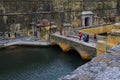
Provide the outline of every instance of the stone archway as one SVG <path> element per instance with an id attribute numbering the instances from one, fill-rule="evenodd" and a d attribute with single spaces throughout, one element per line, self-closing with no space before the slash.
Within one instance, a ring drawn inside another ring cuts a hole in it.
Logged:
<path id="1" fill-rule="evenodd" d="M 89 22 L 90 18 L 88 17 L 86 17 L 85 20 L 85 26 L 89 26 Z"/>
<path id="2" fill-rule="evenodd" d="M 91 11 L 83 11 L 81 14 L 81 19 L 82 17 L 81 21 L 82 19 L 82 27 L 91 27 L 93 24 L 93 12 Z"/>

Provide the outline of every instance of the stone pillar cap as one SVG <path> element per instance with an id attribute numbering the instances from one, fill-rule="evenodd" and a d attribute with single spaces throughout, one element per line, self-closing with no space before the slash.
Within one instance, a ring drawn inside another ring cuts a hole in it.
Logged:
<path id="1" fill-rule="evenodd" d="M 81 15 L 88 15 L 89 14 L 93 15 L 93 12 L 91 11 L 82 11 Z"/>

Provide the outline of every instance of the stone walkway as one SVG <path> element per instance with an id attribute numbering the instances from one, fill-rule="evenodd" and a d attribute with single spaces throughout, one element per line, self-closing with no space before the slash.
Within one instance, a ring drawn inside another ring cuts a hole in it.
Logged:
<path id="1" fill-rule="evenodd" d="M 33 46 L 31 45 L 36 46 L 49 46 L 50 44 L 50 42 L 44 42 L 36 41 L 36 37 L 35 36 L 32 36 L 28 37 L 21 37 L 7 40 L 4 40 L 0 41 L 0 48 L 3 48 L 8 46 L 19 45 L 30 45 Z"/>
<path id="2" fill-rule="evenodd" d="M 64 38 L 68 40 L 71 40 L 80 44 L 84 44 L 84 45 L 96 48 L 96 42 L 91 39 L 90 38 L 89 42 L 84 42 L 83 40 L 79 40 L 79 37 L 75 36 L 64 36 L 57 34 L 53 34 L 56 36 L 60 36 L 58 37 Z"/>
<path id="3" fill-rule="evenodd" d="M 98 57 L 93 58 L 92 60 L 84 65 L 83 65 L 75 70 L 75 71 L 64 77 L 59 78 L 58 80 L 120 80 L 120 44 L 118 44 L 118 45 L 114 47 L 109 50 L 108 50 L 103 54 Z"/>

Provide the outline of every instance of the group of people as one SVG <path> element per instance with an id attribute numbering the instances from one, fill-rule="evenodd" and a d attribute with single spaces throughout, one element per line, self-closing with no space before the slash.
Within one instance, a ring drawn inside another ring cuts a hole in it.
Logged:
<path id="1" fill-rule="evenodd" d="M 83 40 L 85 42 L 89 42 L 89 35 L 88 34 L 84 34 L 80 32 L 78 36 L 79 36 L 79 40 Z M 95 33 L 93 37 L 95 42 L 97 39 L 96 34 Z"/>

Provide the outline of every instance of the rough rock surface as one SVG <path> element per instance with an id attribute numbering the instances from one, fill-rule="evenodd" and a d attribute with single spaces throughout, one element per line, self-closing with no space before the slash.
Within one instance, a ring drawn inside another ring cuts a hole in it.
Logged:
<path id="1" fill-rule="evenodd" d="M 89 62 L 84 65 L 83 65 L 75 70 L 75 71 L 68 75 L 60 78 L 57 80 L 120 80 L 120 44 L 118 44 L 118 45 L 114 47 L 109 50 L 108 50 L 103 54 L 99 56 L 94 58 Z"/>

